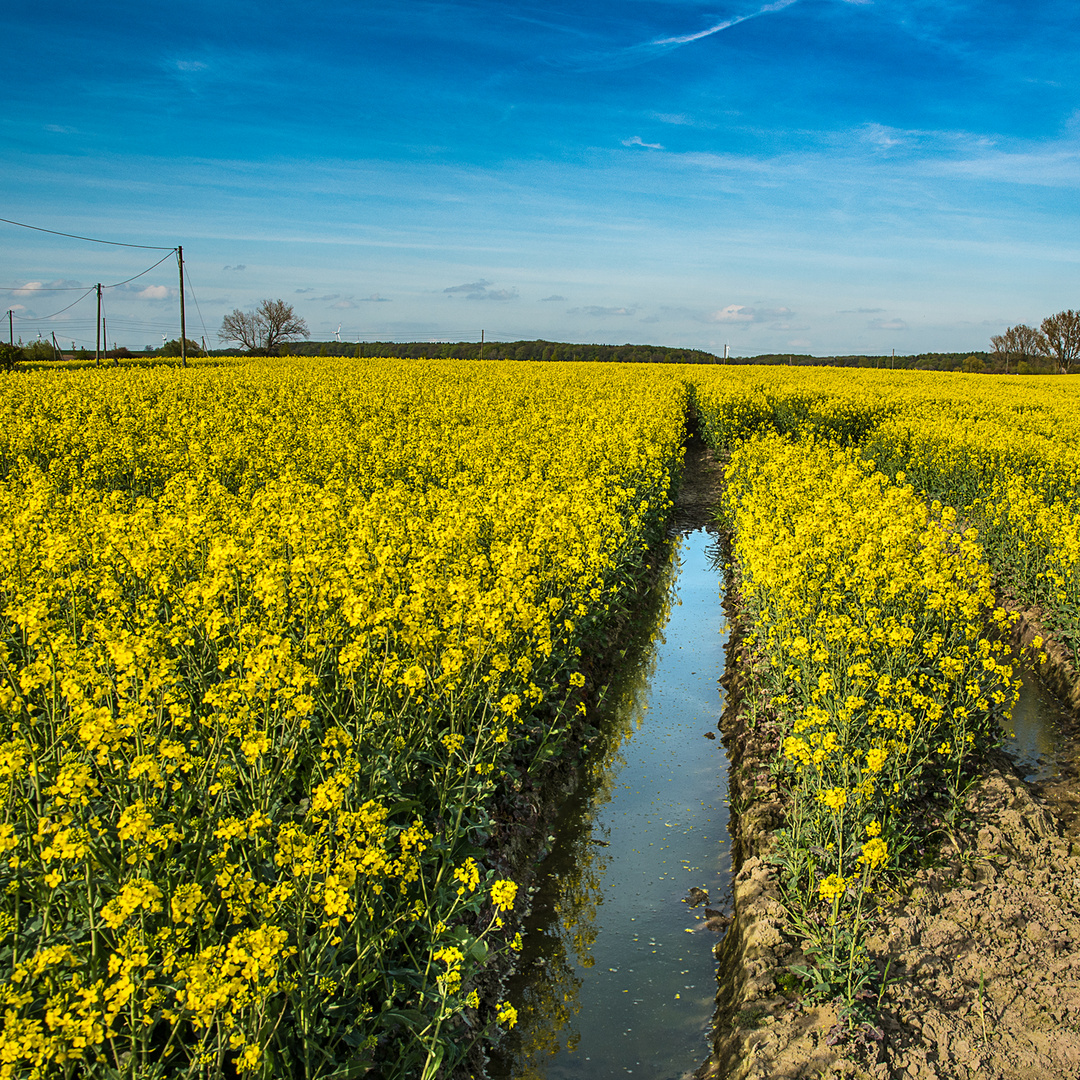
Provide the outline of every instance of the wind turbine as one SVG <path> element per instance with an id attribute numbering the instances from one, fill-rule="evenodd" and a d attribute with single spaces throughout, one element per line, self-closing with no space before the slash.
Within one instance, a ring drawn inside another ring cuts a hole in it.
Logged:
<path id="1" fill-rule="evenodd" d="M 341 324 L 339 323 L 336 333 L 336 339 L 339 344 L 341 341 L 340 333 L 341 329 Z"/>

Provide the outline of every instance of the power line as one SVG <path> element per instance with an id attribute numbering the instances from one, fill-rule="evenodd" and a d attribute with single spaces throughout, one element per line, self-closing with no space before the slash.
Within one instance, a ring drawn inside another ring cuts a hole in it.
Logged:
<path id="1" fill-rule="evenodd" d="M 23 321 L 31 322 L 44 321 L 53 318 L 74 306 L 91 293 L 95 291 L 96 285 L 85 291 L 83 295 L 66 307 L 51 315 L 42 317 L 40 316 L 22 316 L 12 313 L 14 318 Z"/>
<path id="2" fill-rule="evenodd" d="M 25 285 L 10 288 L 6 291 L 35 294 L 39 292 L 64 291 L 77 291 L 82 290 L 84 286 L 72 287 L 50 287 L 30 288 Z M 175 254 L 176 249 L 167 249 L 167 254 L 147 269 L 121 282 L 102 286 L 102 288 L 115 288 L 127 284 L 148 273 Z"/>
<path id="3" fill-rule="evenodd" d="M 13 292 L 31 292 L 35 293 L 40 292 L 65 291 L 80 291 L 84 286 L 54 287 L 39 286 L 32 288 L 27 285 L 5 287 L 2 291 Z"/>
<path id="4" fill-rule="evenodd" d="M 148 273 L 170 257 L 176 252 L 176 248 L 168 249 L 168 253 L 150 267 L 138 274 L 124 281 L 115 284 L 102 286 L 104 288 L 114 288 L 128 283 Z"/>
<path id="5" fill-rule="evenodd" d="M 85 287 L 81 285 L 69 285 L 62 288 L 45 286 L 38 288 L 30 288 L 25 285 L 17 285 L 7 290 L 11 293 L 74 293 Z M 111 285 L 103 285 L 102 288 L 117 288 L 135 280 L 148 273 L 156 267 L 160 267 L 165 260 L 176 253 L 176 247 L 163 248 L 159 247 L 153 250 L 167 252 L 152 266 L 140 271 L 124 281 L 119 281 Z M 45 315 L 44 319 L 52 319 L 52 315 Z M 131 247 L 142 246 L 137 244 L 130 244 Z M 59 235 L 67 235 L 67 233 L 59 233 Z M 7 220 L 0 217 L 0 221 Z M 47 228 L 42 232 L 49 232 Z"/>
<path id="6" fill-rule="evenodd" d="M 184 266 L 184 276 L 196 306 L 203 332 L 203 338 L 204 344 L 207 332 L 204 319 L 203 319 L 197 297 L 190 282 L 190 275 L 188 266 Z"/>
<path id="7" fill-rule="evenodd" d="M 29 229 L 46 233 L 85 241 L 110 245 L 153 250 L 176 251 L 175 247 L 168 248 L 160 246 L 133 244 L 93 238 L 52 230 L 7 219 L 0 218 L 0 222 L 6 223 Z"/>

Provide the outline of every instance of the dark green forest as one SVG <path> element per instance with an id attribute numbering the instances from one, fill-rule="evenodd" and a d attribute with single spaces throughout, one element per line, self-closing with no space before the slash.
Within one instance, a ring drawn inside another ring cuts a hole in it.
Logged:
<path id="1" fill-rule="evenodd" d="M 663 346 L 626 344 L 622 345 L 576 344 L 536 340 L 537 341 L 483 342 L 483 358 L 487 360 L 505 359 L 562 362 L 568 361 L 761 365 L 828 366 L 922 370 L 994 372 L 1003 368 L 990 352 L 960 353 L 927 353 L 905 356 L 869 356 L 865 355 L 819 356 L 792 353 L 723 357 L 706 351 Z M 449 359 L 478 359 L 481 355 L 481 342 L 440 342 L 367 342 L 358 344 L 308 341 L 286 346 L 290 355 L 350 356 Z"/>

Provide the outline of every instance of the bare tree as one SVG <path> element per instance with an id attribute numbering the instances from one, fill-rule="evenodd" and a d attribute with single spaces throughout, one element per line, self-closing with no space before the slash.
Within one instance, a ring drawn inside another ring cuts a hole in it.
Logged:
<path id="1" fill-rule="evenodd" d="M 243 312 L 237 309 L 224 317 L 218 336 L 223 341 L 236 341 L 246 350 L 271 353 L 281 345 L 300 337 L 308 337 L 309 333 L 305 320 L 296 315 L 292 306 L 279 299 L 262 301 L 254 312 Z"/>
<path id="2" fill-rule="evenodd" d="M 1049 353 L 1055 357 L 1061 374 L 1068 374 L 1072 363 L 1080 358 L 1080 312 L 1069 309 L 1043 319 L 1041 330 L 1047 344 Z"/>
<path id="3" fill-rule="evenodd" d="M 1011 354 L 1011 343 L 1006 334 L 992 336 L 991 341 L 994 357 L 1004 362 L 1004 372 L 1008 375 L 1009 367 L 1009 362 Z"/>
<path id="4" fill-rule="evenodd" d="M 1020 324 L 1006 330 L 1004 335 L 1007 352 L 1017 357 L 1018 362 L 1040 359 L 1049 355 L 1049 346 L 1046 338 L 1042 332 L 1024 324 Z"/>
<path id="5" fill-rule="evenodd" d="M 245 349 L 253 351 L 259 348 L 259 330 L 254 312 L 245 313 L 235 308 L 232 313 L 224 316 L 221 329 L 217 335 L 221 341 L 236 341 Z"/>
<path id="6" fill-rule="evenodd" d="M 295 315 L 293 307 L 279 299 L 275 301 L 266 300 L 262 301 L 255 314 L 263 329 L 263 348 L 272 352 L 281 344 L 294 340 L 299 337 L 308 337 L 309 333 L 305 320 Z"/>

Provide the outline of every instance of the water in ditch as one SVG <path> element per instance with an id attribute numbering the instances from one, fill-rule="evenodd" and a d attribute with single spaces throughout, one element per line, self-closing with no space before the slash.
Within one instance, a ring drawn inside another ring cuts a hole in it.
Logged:
<path id="1" fill-rule="evenodd" d="M 1059 701 L 1033 676 L 1024 671 L 1020 695 L 1012 711 L 1010 727 L 1007 731 L 1003 748 L 1013 761 L 1026 781 L 1037 784 L 1052 780 L 1060 771 L 1069 754 L 1069 731 L 1074 726 Z"/>
<path id="2" fill-rule="evenodd" d="M 720 599 L 722 572 L 715 567 L 713 536 L 700 528 L 675 539 L 655 620 L 640 649 L 628 651 L 628 670 L 610 687 L 601 738 L 584 783 L 561 810 L 524 927 L 524 952 L 507 994 L 520 1013 L 517 1027 L 503 1040 L 488 1068 L 492 1080 L 593 1080 L 630 1075 L 649 1080 L 676 1080 L 689 1076 L 709 1053 L 708 1034 L 716 988 L 713 949 L 730 906 L 730 857 L 726 795 L 727 760 L 717 733 L 726 636 Z"/>

